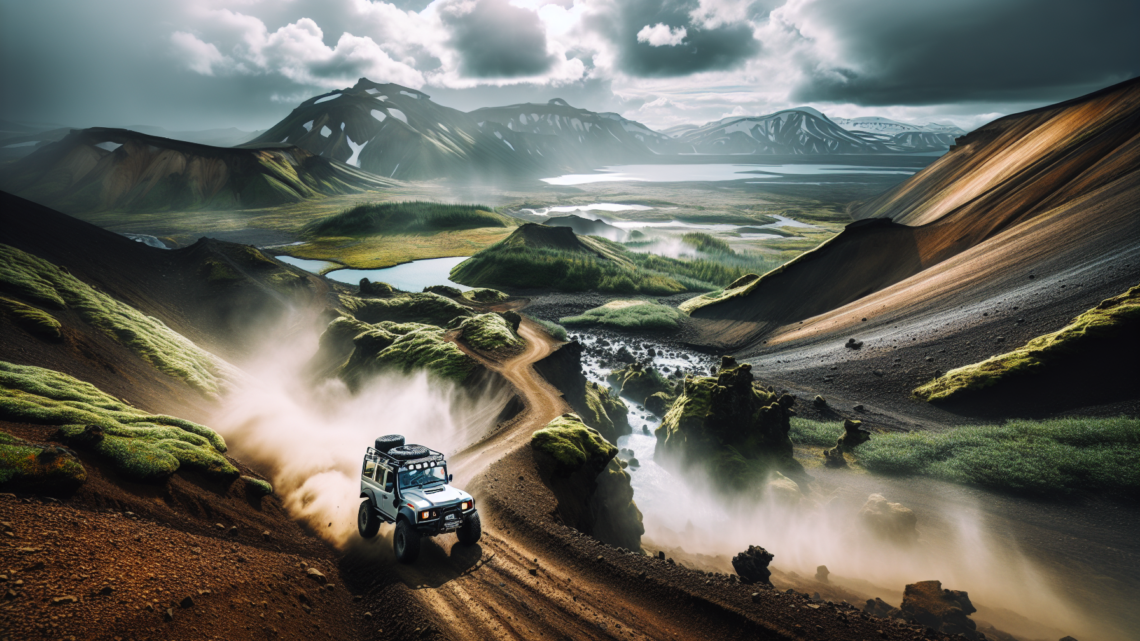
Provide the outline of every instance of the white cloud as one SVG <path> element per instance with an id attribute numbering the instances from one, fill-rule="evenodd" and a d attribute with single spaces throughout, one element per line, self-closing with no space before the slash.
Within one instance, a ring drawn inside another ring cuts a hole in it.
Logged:
<path id="1" fill-rule="evenodd" d="M 192 34 L 181 31 L 176 31 L 171 36 L 171 41 L 174 46 L 175 53 L 187 68 L 202 75 L 214 75 L 214 66 L 223 64 L 225 59 L 214 44 L 204 42 Z"/>
<path id="2" fill-rule="evenodd" d="M 683 41 L 687 34 L 686 28 L 682 26 L 674 29 L 663 23 L 658 23 L 652 26 L 648 25 L 644 26 L 637 34 L 637 41 L 649 44 L 654 47 L 669 46 L 674 46 L 678 45 Z"/>

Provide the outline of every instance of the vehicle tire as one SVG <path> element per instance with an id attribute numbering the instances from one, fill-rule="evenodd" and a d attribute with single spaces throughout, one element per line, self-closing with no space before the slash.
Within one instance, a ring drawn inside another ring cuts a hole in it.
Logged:
<path id="1" fill-rule="evenodd" d="M 457 536 L 460 543 L 467 546 L 473 545 L 479 541 L 481 537 L 481 521 L 478 513 L 476 512 L 465 518 L 463 523 L 457 531 Z"/>
<path id="2" fill-rule="evenodd" d="M 399 460 L 410 460 L 424 457 L 430 455 L 430 450 L 425 446 L 411 444 L 392 448 L 388 451 L 388 455 Z"/>
<path id="3" fill-rule="evenodd" d="M 379 437 L 375 441 L 375 449 L 383 453 L 388 453 L 392 448 L 403 446 L 405 443 L 405 439 L 402 435 L 394 434 Z"/>
<path id="4" fill-rule="evenodd" d="M 409 523 L 406 519 L 399 519 L 396 526 L 393 540 L 395 555 L 398 561 L 402 563 L 411 563 L 415 561 L 420 552 L 421 540 L 420 536 L 413 525 Z"/>
<path id="5" fill-rule="evenodd" d="M 358 527 L 360 535 L 365 539 L 371 539 L 377 535 L 381 522 L 379 516 L 377 515 L 370 499 L 367 499 L 361 503 L 358 513 Z"/>

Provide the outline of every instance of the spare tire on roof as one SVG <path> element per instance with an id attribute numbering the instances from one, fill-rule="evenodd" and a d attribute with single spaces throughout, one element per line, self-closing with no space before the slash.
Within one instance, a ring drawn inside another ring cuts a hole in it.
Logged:
<path id="1" fill-rule="evenodd" d="M 412 444 L 392 448 L 388 451 L 388 455 L 399 460 L 410 460 L 425 457 L 430 454 L 430 450 L 424 446 Z"/>
<path id="2" fill-rule="evenodd" d="M 375 449 L 384 453 L 388 453 L 391 449 L 405 445 L 405 438 L 401 435 L 395 434 L 391 434 L 375 438 Z"/>

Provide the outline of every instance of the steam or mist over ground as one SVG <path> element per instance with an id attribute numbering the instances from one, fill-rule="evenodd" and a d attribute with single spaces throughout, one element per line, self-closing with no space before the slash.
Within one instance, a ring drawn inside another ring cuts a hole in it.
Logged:
<path id="1" fill-rule="evenodd" d="M 504 390 L 489 390 L 477 395 L 420 373 L 409 376 L 394 374 L 379 376 L 354 395 L 338 379 L 313 381 L 305 367 L 317 348 L 320 330 L 295 328 L 273 332 L 277 340 L 266 341 L 266 346 L 242 368 L 249 375 L 226 396 L 211 425 L 225 436 L 233 454 L 270 476 L 274 488 L 292 514 L 334 545 L 344 548 L 356 536 L 360 470 L 365 449 L 381 434 L 403 433 L 408 443 L 420 443 L 449 455 L 471 444 L 490 429 L 509 397 Z"/>

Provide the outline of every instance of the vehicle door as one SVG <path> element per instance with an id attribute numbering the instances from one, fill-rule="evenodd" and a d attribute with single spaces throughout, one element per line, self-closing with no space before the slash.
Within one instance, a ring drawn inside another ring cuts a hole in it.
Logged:
<path id="1" fill-rule="evenodd" d="M 377 500 L 377 507 L 390 521 L 395 521 L 398 511 L 394 504 L 395 496 L 396 472 L 382 465 L 377 466 L 376 480 L 377 486 L 375 493 Z"/>

